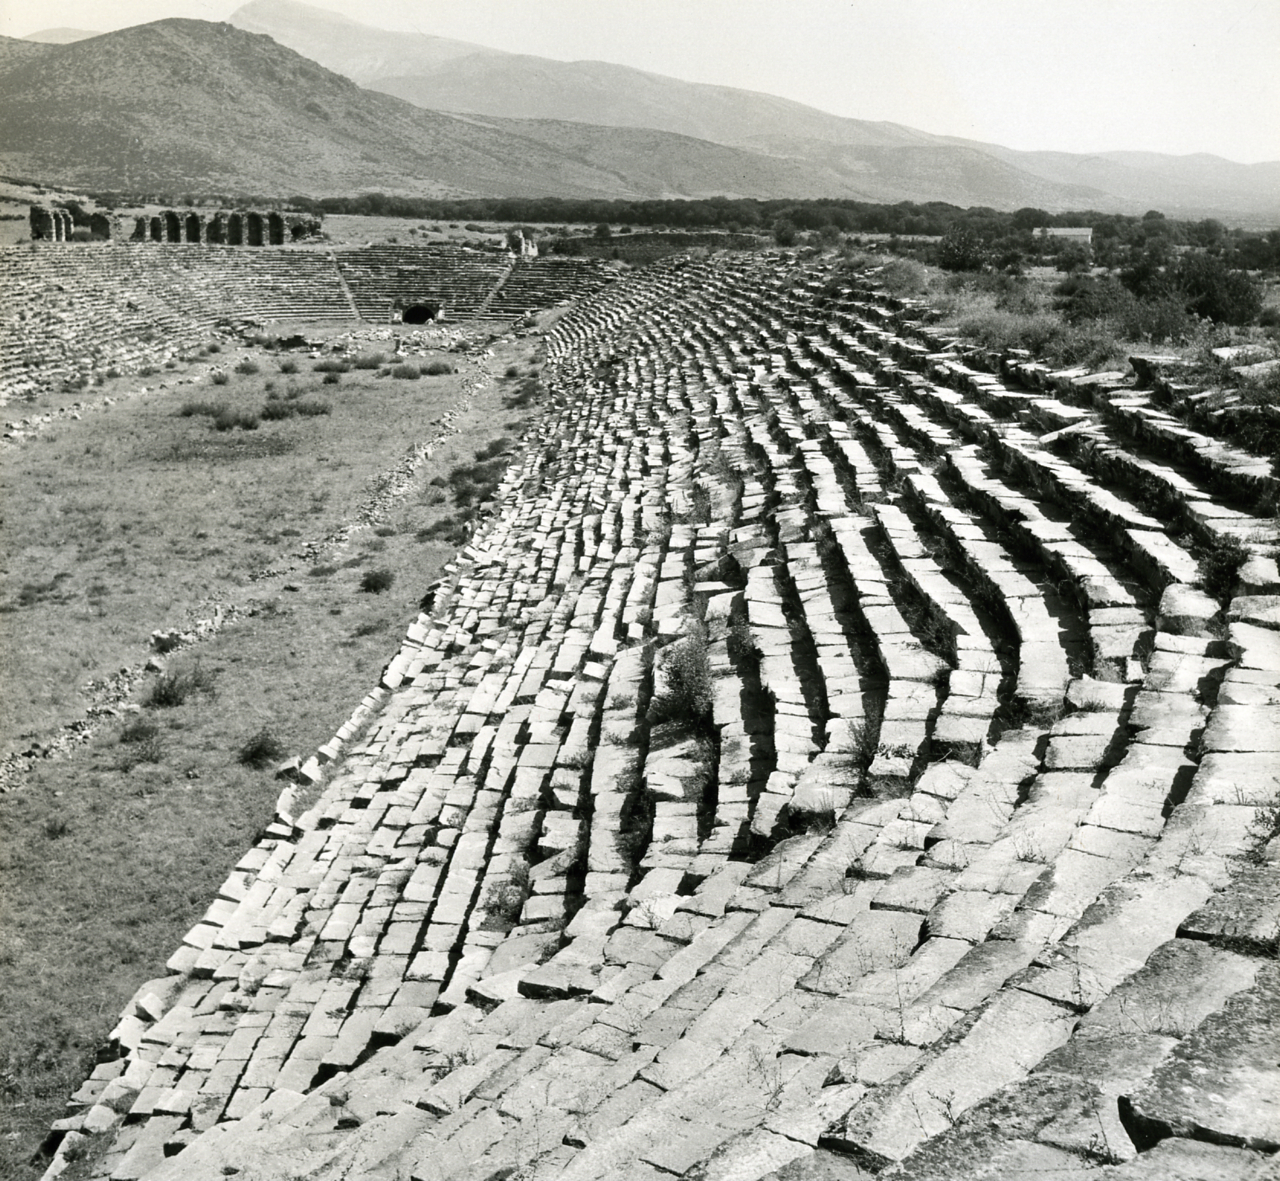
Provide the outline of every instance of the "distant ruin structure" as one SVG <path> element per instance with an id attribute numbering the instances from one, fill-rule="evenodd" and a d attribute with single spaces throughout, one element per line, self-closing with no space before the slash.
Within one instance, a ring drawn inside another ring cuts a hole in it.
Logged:
<path id="1" fill-rule="evenodd" d="M 69 241 L 74 230 L 74 223 L 71 215 L 65 208 L 31 205 L 29 214 L 32 240 Z"/>
<path id="2" fill-rule="evenodd" d="M 92 213 L 85 228 L 94 240 L 126 241 L 138 243 L 207 244 L 242 246 L 278 246 L 305 241 L 320 235 L 323 221 L 321 216 L 298 212 L 243 210 L 205 212 L 189 208 L 180 210 L 168 209 L 155 214 L 130 214 Z M 31 241 L 70 242 L 77 227 L 71 212 L 59 206 L 32 205 L 30 209 Z"/>

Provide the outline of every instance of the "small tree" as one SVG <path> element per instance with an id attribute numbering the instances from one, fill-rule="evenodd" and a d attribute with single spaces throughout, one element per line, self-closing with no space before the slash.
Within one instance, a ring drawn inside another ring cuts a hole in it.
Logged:
<path id="1" fill-rule="evenodd" d="M 1250 323 L 1258 317 L 1262 309 L 1262 293 L 1260 287 L 1246 272 L 1230 268 L 1219 257 L 1200 251 L 1193 251 L 1183 257 L 1177 269 L 1177 283 L 1184 293 L 1189 311 L 1217 322 L 1238 325 Z"/>
<path id="2" fill-rule="evenodd" d="M 777 245 L 784 247 L 790 247 L 795 244 L 797 236 L 797 228 L 794 222 L 787 218 L 781 218 L 773 224 L 773 236 Z"/>
<path id="3" fill-rule="evenodd" d="M 986 252 L 981 241 L 974 232 L 964 229 L 955 229 L 946 234 L 938 244 L 938 264 L 944 269 L 952 271 L 975 271 L 980 269 L 986 260 Z"/>

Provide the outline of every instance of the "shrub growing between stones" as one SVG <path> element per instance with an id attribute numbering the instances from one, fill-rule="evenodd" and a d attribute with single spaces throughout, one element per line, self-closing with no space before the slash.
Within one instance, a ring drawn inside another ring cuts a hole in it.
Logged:
<path id="1" fill-rule="evenodd" d="M 1233 595 L 1238 573 L 1249 557 L 1248 550 L 1237 540 L 1232 538 L 1223 541 L 1209 550 L 1200 562 L 1202 583 L 1205 593 L 1226 605 Z"/>
<path id="2" fill-rule="evenodd" d="M 696 730 L 710 725 L 712 704 L 712 677 L 705 633 L 700 626 L 683 640 L 666 648 L 660 658 L 665 684 L 664 690 L 653 698 L 649 711 L 650 725 L 657 725 L 667 721 L 685 724 Z"/>
<path id="3" fill-rule="evenodd" d="M 391 368 L 391 374 L 394 378 L 408 380 L 416 380 L 421 376 L 421 372 L 418 366 L 408 363 L 400 363 Z"/>

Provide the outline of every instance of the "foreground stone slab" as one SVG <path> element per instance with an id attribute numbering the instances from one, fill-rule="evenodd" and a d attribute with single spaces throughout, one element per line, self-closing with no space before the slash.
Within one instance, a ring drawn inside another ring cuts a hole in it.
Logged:
<path id="1" fill-rule="evenodd" d="M 1280 1044 L 1280 966 L 1273 960 L 1261 969 L 1253 986 L 1231 998 L 1220 1012 L 1210 1017 L 1175 1050 L 1168 1064 L 1158 1068 L 1149 1082 L 1121 1100 L 1121 1116 L 1140 1150 L 1173 1135 L 1275 1153 L 1280 1151 L 1280 1062 L 1275 1048 Z"/>

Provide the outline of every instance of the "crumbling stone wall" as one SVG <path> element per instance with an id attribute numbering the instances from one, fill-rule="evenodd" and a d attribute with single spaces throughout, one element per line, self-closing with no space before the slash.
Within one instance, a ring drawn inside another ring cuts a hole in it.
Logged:
<path id="1" fill-rule="evenodd" d="M 154 215 L 95 213 L 90 216 L 89 228 L 95 237 L 111 240 L 176 244 L 279 245 L 302 241 L 320 234 L 322 217 L 301 213 L 250 210 L 218 211 L 207 214 L 194 209 L 165 209 Z M 70 241 L 76 228 L 71 213 L 63 208 L 32 205 L 30 211 L 32 241 Z"/>
<path id="2" fill-rule="evenodd" d="M 68 211 L 62 208 L 31 205 L 29 214 L 32 240 L 69 241 L 74 228 L 73 219 Z"/>

